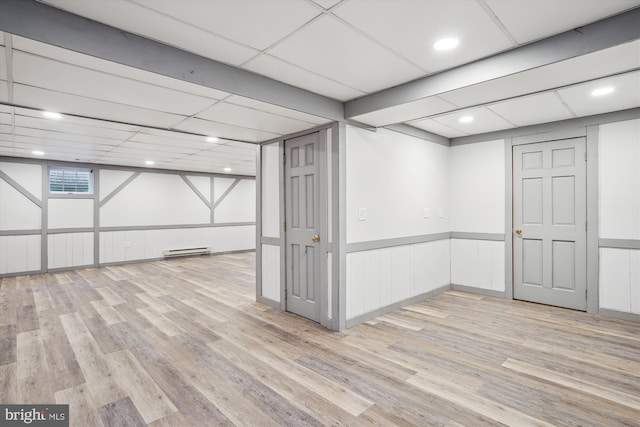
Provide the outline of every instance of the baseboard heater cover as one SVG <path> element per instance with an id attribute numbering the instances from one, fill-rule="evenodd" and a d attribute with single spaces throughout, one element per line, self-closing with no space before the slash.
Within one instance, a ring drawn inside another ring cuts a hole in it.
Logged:
<path id="1" fill-rule="evenodd" d="M 199 247 L 197 248 L 187 248 L 177 249 L 163 250 L 163 254 L 165 258 L 184 256 L 199 255 L 211 254 L 211 247 Z"/>

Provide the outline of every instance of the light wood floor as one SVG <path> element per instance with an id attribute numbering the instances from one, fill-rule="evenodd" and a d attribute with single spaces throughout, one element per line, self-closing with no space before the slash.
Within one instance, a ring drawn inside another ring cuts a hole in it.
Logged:
<path id="1" fill-rule="evenodd" d="M 577 312 L 450 291 L 336 335 L 307 320 L 254 303 L 254 253 L 165 261 L 4 279 L 0 280 L 0 403 L 70 403 L 71 426 L 213 426 L 416 425 L 421 426 L 544 425 L 591 426 L 640 425 L 640 325 Z"/>

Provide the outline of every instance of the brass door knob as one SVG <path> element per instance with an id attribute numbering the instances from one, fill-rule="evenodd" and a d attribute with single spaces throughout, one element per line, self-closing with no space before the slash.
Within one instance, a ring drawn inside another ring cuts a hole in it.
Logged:
<path id="1" fill-rule="evenodd" d="M 516 228 L 515 231 L 516 234 L 519 235 L 523 232 L 522 231 L 520 228 Z"/>
<path id="2" fill-rule="evenodd" d="M 311 237 L 311 240 L 315 243 L 319 242 L 320 240 L 320 239 L 319 235 L 315 234 Z"/>

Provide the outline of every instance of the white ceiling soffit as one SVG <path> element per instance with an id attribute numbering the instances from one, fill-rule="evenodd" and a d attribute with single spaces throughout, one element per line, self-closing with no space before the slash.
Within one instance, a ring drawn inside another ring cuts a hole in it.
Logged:
<path id="1" fill-rule="evenodd" d="M 47 159 L 65 161 L 94 163 L 179 170 L 188 170 L 239 175 L 255 175 L 255 144 L 220 140 L 220 143 L 210 143 L 202 136 L 149 128 L 86 118 L 65 115 L 61 120 L 52 120 L 44 118 L 41 111 L 15 107 L 0 106 L 0 155 L 34 158 L 41 158 L 32 151 L 43 151 Z M 153 161 L 154 165 L 146 165 L 145 161 Z"/>
<path id="2" fill-rule="evenodd" d="M 549 66 L 556 63 L 596 52 L 640 39 L 640 7 L 582 27 L 578 30 L 566 32 L 470 63 L 372 94 L 345 103 L 345 117 L 370 124 L 383 122 L 381 117 L 367 118 L 368 114 L 383 111 L 389 112 L 396 108 L 402 108 L 406 104 L 418 103 L 422 100 L 434 96 L 440 96 L 445 99 L 444 94 L 476 85 L 480 86 L 486 82 L 494 81 L 517 74 Z M 637 57 L 637 52 L 632 52 L 632 58 Z"/>
<path id="3" fill-rule="evenodd" d="M 127 32 L 33 0 L 3 0 L 0 4 L 0 30 L 13 34 L 150 72 L 269 103 L 332 120 L 341 120 L 344 116 L 342 102 L 228 65 L 222 62 L 192 53 L 193 49 L 182 46 L 178 48 Z M 161 25 L 155 20 L 155 16 L 166 16 L 154 11 L 150 14 L 149 6 L 137 2 L 138 11 L 129 10 L 130 2 L 117 0 L 108 2 L 98 1 L 62 1 L 55 5 L 73 10 L 79 8 L 78 14 L 92 15 L 94 11 L 116 18 L 119 28 L 135 24 L 137 28 L 144 28 L 147 24 L 162 31 L 165 36 L 178 37 L 189 29 L 167 31 L 171 24 Z M 196 11 L 205 6 L 221 5 L 236 10 L 239 2 L 194 2 L 192 10 Z M 274 7 L 269 16 L 276 10 L 275 3 L 289 7 L 289 1 L 269 1 L 270 5 Z M 301 11 L 300 26 L 312 15 Z M 191 41 L 199 45 L 206 44 L 201 37 L 191 37 Z M 249 27 L 234 36 L 238 38 L 240 33 L 251 39 Z M 175 2 L 154 2 L 155 6 L 179 4 Z M 321 9 L 309 3 L 305 8 Z M 265 20 L 265 25 L 274 25 L 270 20 Z M 278 30 L 270 36 L 278 38 Z M 279 14 L 288 19 L 288 12 Z M 229 26 L 230 36 L 235 31 Z M 112 13 L 119 8 L 123 8 L 117 13 Z M 130 19 L 134 20 L 129 24 L 125 23 Z M 185 2 L 179 2 L 182 8 Z M 206 14 L 208 20 L 212 14 Z M 235 23 L 229 19 L 230 25 Z M 219 57 L 215 52 L 212 56 Z"/>
<path id="4" fill-rule="evenodd" d="M 462 109 L 409 122 L 409 125 L 450 138 L 484 133 L 537 124 L 554 122 L 574 118 L 625 110 L 640 107 L 640 71 L 632 71 L 626 73 L 535 94 L 492 103 L 482 106 Z M 610 87 L 613 92 L 602 96 L 595 96 L 591 93 L 596 89 Z M 471 120 L 460 120 L 464 117 L 471 117 Z"/>

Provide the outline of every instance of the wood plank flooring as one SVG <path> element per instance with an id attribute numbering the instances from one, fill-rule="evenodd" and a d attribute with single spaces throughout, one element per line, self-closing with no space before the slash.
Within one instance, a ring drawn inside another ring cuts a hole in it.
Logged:
<path id="1" fill-rule="evenodd" d="M 75 426 L 345 426 L 640 426 L 640 325 L 552 307 L 449 291 L 340 333 L 332 333 L 307 320 L 254 303 L 255 253 L 181 259 L 0 279 L 0 403 L 69 403 L 71 424 Z"/>

